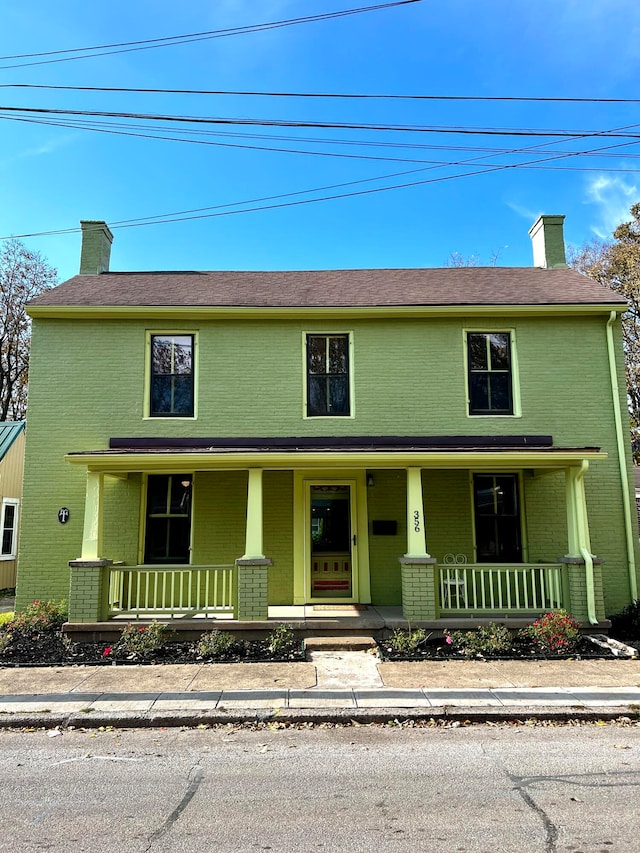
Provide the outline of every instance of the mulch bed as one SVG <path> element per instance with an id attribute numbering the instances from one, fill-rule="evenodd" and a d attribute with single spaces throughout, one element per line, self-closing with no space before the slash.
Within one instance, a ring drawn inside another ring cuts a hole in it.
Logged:
<path id="1" fill-rule="evenodd" d="M 386 661 L 463 660 L 579 660 L 595 659 L 616 660 L 622 659 L 610 649 L 601 648 L 586 637 L 582 637 L 574 651 L 569 654 L 543 654 L 532 643 L 520 640 L 515 638 L 509 653 L 476 655 L 470 658 L 462 652 L 456 652 L 441 638 L 437 640 L 430 639 L 423 642 L 414 650 L 410 651 L 394 649 L 388 640 L 379 642 L 378 648 L 381 658 Z"/>

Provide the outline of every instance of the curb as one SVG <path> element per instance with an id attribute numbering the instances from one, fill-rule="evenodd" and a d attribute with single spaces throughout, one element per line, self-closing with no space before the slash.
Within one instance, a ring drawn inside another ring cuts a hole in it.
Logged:
<path id="1" fill-rule="evenodd" d="M 362 709 L 280 709 L 267 710 L 246 708 L 235 711 L 171 712 L 140 712 L 128 711 L 91 714 L 79 713 L 64 714 L 45 712 L 38 714 L 0 714 L 0 729 L 29 728 L 93 729 L 101 727 L 126 728 L 137 728 L 218 726 L 231 724 L 276 722 L 286 724 L 315 723 L 331 723 L 341 725 L 357 724 L 362 725 L 414 721 L 443 721 L 462 724 L 501 723 L 532 720 L 566 722 L 571 721 L 590 722 L 615 720 L 622 717 L 640 722 L 640 712 L 627 706 L 611 706 L 580 708 L 563 708 L 539 706 L 481 709 L 476 706 L 442 706 L 427 710 L 406 708 Z"/>

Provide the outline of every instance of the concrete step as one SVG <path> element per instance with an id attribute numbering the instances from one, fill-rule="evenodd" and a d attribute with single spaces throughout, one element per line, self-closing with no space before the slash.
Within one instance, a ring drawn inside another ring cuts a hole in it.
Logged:
<path id="1" fill-rule="evenodd" d="M 320 651 L 364 651 L 375 649 L 377 645 L 373 637 L 369 636 L 322 636 L 320 637 L 309 637 L 304 640 L 304 647 L 307 652 Z"/>

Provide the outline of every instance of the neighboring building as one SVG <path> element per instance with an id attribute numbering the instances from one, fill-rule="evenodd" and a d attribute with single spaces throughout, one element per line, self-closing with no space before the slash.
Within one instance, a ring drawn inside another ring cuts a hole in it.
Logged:
<path id="1" fill-rule="evenodd" d="M 401 608 L 406 620 L 441 625 L 461 617 L 529 617 L 560 605 L 593 625 L 637 597 L 636 531 L 619 317 L 627 305 L 619 296 L 566 267 L 561 217 L 545 216 L 531 229 L 536 267 L 252 272 L 109 272 L 111 233 L 104 222 L 83 222 L 81 274 L 36 298 L 27 309 L 33 320 L 25 501 L 17 606 L 39 598 L 69 598 L 71 623 L 96 623 L 113 617 L 225 613 L 241 621 L 264 620 L 269 606 L 369 604 Z"/>
<path id="2" fill-rule="evenodd" d="M 0 495 L 1 499 L 0 520 L 0 589 L 10 589 L 15 587 L 21 502 L 25 447 L 25 422 L 0 422 Z"/>

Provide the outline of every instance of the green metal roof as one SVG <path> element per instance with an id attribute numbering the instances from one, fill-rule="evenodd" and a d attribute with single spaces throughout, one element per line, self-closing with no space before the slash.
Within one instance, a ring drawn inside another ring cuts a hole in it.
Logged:
<path id="1" fill-rule="evenodd" d="M 3 459 L 20 433 L 25 427 L 25 421 L 19 421 L 17 422 L 0 422 L 0 461 Z"/>

